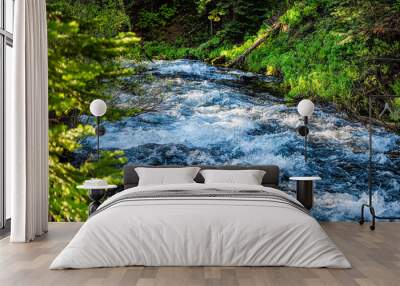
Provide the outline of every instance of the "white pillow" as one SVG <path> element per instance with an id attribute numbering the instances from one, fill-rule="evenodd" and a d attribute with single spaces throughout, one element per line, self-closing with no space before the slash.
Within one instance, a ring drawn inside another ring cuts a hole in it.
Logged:
<path id="1" fill-rule="evenodd" d="M 176 184 L 195 183 L 194 179 L 201 168 L 197 167 L 193 167 L 171 168 L 154 168 L 138 167 L 134 169 L 138 175 L 139 179 L 138 186 L 159 185 L 172 184 Z"/>
<path id="2" fill-rule="evenodd" d="M 264 176 L 266 172 L 261 170 L 223 170 L 205 169 L 200 172 L 205 180 L 205 184 L 218 183 L 244 184 L 253 185 L 261 185 Z"/>

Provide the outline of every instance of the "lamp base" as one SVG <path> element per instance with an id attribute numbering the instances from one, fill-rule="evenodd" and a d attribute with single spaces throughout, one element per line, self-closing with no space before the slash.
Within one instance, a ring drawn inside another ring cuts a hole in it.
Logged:
<path id="1" fill-rule="evenodd" d="M 364 214 L 364 208 L 368 208 L 371 214 L 372 218 L 372 223 L 370 226 L 370 230 L 375 230 L 376 219 L 387 220 L 391 221 L 398 220 L 400 219 L 400 217 L 390 216 L 388 217 L 378 216 L 375 214 L 375 210 L 373 206 L 369 204 L 363 204 L 361 207 L 361 217 L 358 224 L 363 225 L 365 221 Z"/>

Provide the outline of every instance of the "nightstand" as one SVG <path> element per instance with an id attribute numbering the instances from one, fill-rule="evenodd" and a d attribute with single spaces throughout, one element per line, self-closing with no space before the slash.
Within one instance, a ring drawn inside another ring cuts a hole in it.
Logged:
<path id="1" fill-rule="evenodd" d="M 303 204 L 303 206 L 309 210 L 312 208 L 313 204 L 313 182 L 319 180 L 321 180 L 321 178 L 317 176 L 312 176 L 308 177 L 290 177 L 289 179 L 297 182 L 296 195 L 297 200 Z"/>
<path id="2" fill-rule="evenodd" d="M 76 187 L 80 189 L 84 189 L 88 190 L 89 197 L 91 201 L 90 205 L 89 206 L 89 215 L 96 211 L 99 206 L 100 206 L 102 202 L 101 201 L 105 195 L 106 191 L 109 189 L 117 188 L 117 186 L 115 185 L 94 186 L 83 185 Z"/>

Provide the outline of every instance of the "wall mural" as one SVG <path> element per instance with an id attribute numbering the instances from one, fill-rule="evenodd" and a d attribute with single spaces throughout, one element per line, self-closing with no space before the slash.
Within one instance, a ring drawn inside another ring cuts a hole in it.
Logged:
<path id="1" fill-rule="evenodd" d="M 400 94 L 397 63 L 378 63 L 364 65 L 366 61 L 349 61 L 348 57 L 373 56 L 394 39 L 381 35 L 347 34 L 349 27 L 366 30 L 362 24 L 380 17 L 368 17 L 369 4 L 373 3 L 377 14 L 387 18 L 391 32 L 393 22 L 400 14 L 400 10 L 385 1 L 362 1 L 357 4 L 338 1 L 303 0 L 284 5 L 274 1 L 245 5 L 241 18 L 231 19 L 232 1 L 175 1 L 169 4 L 164 1 L 148 1 L 138 4 L 133 1 L 83 1 L 52 0 L 48 1 L 49 44 L 50 196 L 50 218 L 57 221 L 86 219 L 88 201 L 86 192 L 75 187 L 90 177 L 103 177 L 111 183 L 121 184 L 122 166 L 127 163 L 156 165 L 239 164 L 277 164 L 281 169 L 281 189 L 294 195 L 295 184 L 289 181 L 289 176 L 316 175 L 322 177 L 315 187 L 315 206 L 311 212 L 317 219 L 325 221 L 357 220 L 361 204 L 367 201 L 368 161 L 368 130 L 364 120 L 367 108 L 364 92 L 381 92 L 385 94 Z M 374 204 L 379 215 L 396 216 L 400 214 L 400 132 L 395 128 L 400 116 L 400 101 L 394 101 L 385 119 L 386 129 L 378 118 L 373 128 Z M 303 157 L 304 143 L 296 128 L 302 123 L 295 103 L 311 94 L 317 108 L 310 119 L 309 158 L 306 164 Z M 104 99 L 109 107 L 102 123 L 107 132 L 100 138 L 101 158 L 97 162 L 95 154 L 94 120 L 89 111 L 89 103 L 96 98 Z M 252 49 L 241 64 L 229 67 L 229 63 L 240 57 L 248 48 Z M 400 54 L 400 44 L 386 50 L 387 57 Z M 258 47 L 257 40 L 263 37 L 273 37 Z M 375 119 L 384 102 L 376 102 Z M 180 22 L 182 13 L 193 21 Z M 375 37 L 381 41 L 369 41 Z"/>

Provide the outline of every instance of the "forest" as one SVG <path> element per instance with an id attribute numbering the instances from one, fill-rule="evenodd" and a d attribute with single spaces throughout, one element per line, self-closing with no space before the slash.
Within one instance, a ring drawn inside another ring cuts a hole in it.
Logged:
<path id="1" fill-rule="evenodd" d="M 49 93 L 50 205 L 49 218 L 54 221 L 82 221 L 86 219 L 88 200 L 86 192 L 75 187 L 88 177 L 101 177 L 114 184 L 121 184 L 121 168 L 128 161 L 122 150 L 104 150 L 98 162 L 82 147 L 82 141 L 94 134 L 93 119 L 87 116 L 89 103 L 97 97 L 107 101 L 109 108 L 104 120 L 114 121 L 127 116 L 135 116 L 152 108 L 146 99 L 128 108 L 113 103 L 115 89 L 133 93 L 144 97 L 148 96 L 141 81 L 128 84 L 124 77 L 140 72 L 142 63 L 155 60 L 190 59 L 203 61 L 216 66 L 239 69 L 277 78 L 276 84 L 258 87 L 266 90 L 290 103 L 306 97 L 321 104 L 330 104 L 357 120 L 365 120 L 369 94 L 400 95 L 400 0 L 230 0 L 174 0 L 168 1 L 141 0 L 47 0 L 49 57 Z M 400 110 L 400 100 L 396 99 L 391 104 L 390 113 L 384 118 L 379 118 L 379 114 L 384 102 L 375 102 L 373 113 L 376 121 L 391 130 L 399 132 Z"/>

